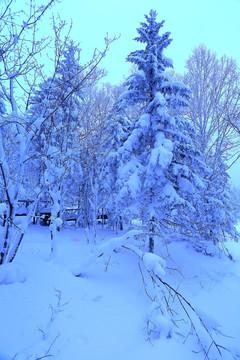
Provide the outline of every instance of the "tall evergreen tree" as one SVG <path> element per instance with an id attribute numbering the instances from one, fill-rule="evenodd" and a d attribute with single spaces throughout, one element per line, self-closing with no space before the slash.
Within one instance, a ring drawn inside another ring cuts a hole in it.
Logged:
<path id="1" fill-rule="evenodd" d="M 189 90 L 184 84 L 172 80 L 165 70 L 173 66 L 171 60 L 164 56 L 163 52 L 171 42 L 170 33 L 158 34 L 165 21 L 157 22 L 157 13 L 151 10 L 149 15 L 145 15 L 146 20 L 137 30 L 139 35 L 135 40 L 145 45 L 144 49 L 130 53 L 126 60 L 137 66 L 138 70 L 126 80 L 127 91 L 120 96 L 119 103 L 123 109 L 139 104 L 144 108 L 143 115 L 135 120 L 130 134 L 118 152 L 122 160 L 122 165 L 119 169 L 119 182 L 121 186 L 119 193 L 119 200 L 126 208 L 126 214 L 131 217 L 137 216 L 141 218 L 149 233 L 149 251 L 154 252 L 154 234 L 165 236 L 177 226 L 177 232 L 185 236 L 194 230 L 189 228 L 189 218 L 194 217 L 195 211 L 193 199 L 200 196 L 200 190 L 205 187 L 201 178 L 205 167 L 200 154 L 193 145 L 190 135 L 193 130 L 190 124 L 177 116 L 170 115 L 175 111 L 187 106 L 189 97 Z"/>
<path id="2" fill-rule="evenodd" d="M 116 232 L 119 227 L 122 231 L 123 227 L 121 209 L 119 208 L 117 199 L 118 189 L 118 170 L 121 165 L 121 157 L 118 151 L 123 144 L 127 138 L 132 124 L 131 120 L 124 111 L 120 110 L 115 106 L 109 117 L 110 118 L 109 123 L 108 129 L 109 139 L 109 152 L 105 162 L 103 177 L 104 177 L 104 188 L 107 193 L 111 195 L 107 198 L 109 199 L 106 205 L 107 210 L 109 219 L 109 225 L 116 226 Z"/>
<path id="3" fill-rule="evenodd" d="M 80 52 L 78 46 L 71 41 L 66 43 L 65 48 L 58 62 L 54 76 L 41 84 L 33 97 L 30 110 L 32 113 L 32 119 L 45 118 L 38 136 L 37 140 L 34 144 L 35 149 L 38 154 L 42 169 L 42 176 L 41 181 L 48 193 L 52 203 L 51 212 L 51 224 L 52 254 L 55 250 L 54 234 L 61 223 L 60 217 L 64 199 L 68 190 L 67 183 L 72 174 L 71 170 L 74 165 L 74 160 L 77 155 L 76 132 L 78 129 L 78 115 L 80 99 L 84 91 L 81 81 L 82 73 L 82 68 L 79 63 L 80 59 Z"/>

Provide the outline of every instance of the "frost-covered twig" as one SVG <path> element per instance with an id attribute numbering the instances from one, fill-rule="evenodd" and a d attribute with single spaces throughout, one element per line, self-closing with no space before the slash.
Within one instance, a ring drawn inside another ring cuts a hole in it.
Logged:
<path id="1" fill-rule="evenodd" d="M 69 303 L 67 302 L 62 304 L 62 294 L 60 290 L 54 289 L 55 295 L 57 299 L 57 304 L 53 306 L 54 305 L 50 304 L 49 307 L 51 311 L 51 315 L 46 326 L 45 330 L 43 330 L 39 328 L 38 330 L 42 332 L 43 336 L 43 340 L 44 340 L 48 337 L 49 333 L 49 330 L 53 322 L 58 314 L 63 311 L 63 307 Z"/>
<path id="2" fill-rule="evenodd" d="M 191 334 L 191 330 L 193 331 L 201 347 L 204 354 L 204 359 L 210 359 L 209 354 L 212 347 L 215 347 L 218 353 L 221 358 L 223 357 L 222 350 L 224 350 L 230 353 L 235 360 L 239 356 L 232 353 L 229 349 L 222 345 L 216 342 L 211 333 L 207 323 L 213 319 L 210 319 L 203 313 L 195 308 L 178 290 L 174 288 L 167 282 L 162 279 L 159 275 L 154 267 L 149 267 L 144 260 L 145 253 L 140 252 L 139 250 L 130 245 L 130 246 L 123 245 L 123 249 L 124 248 L 131 251 L 140 258 L 145 265 L 147 271 L 149 275 L 152 280 L 153 286 L 158 293 L 160 289 L 159 283 L 163 285 L 168 291 L 170 297 L 172 292 L 177 299 L 181 307 L 185 313 L 191 325 L 191 329 L 187 337 Z M 210 346 L 205 346 L 197 329 L 198 323 L 197 325 L 196 320 L 200 324 L 205 331 L 210 341 Z M 156 298 L 152 299 L 149 295 L 147 289 L 144 290 L 150 299 L 160 306 L 162 305 L 157 302 L 156 303 L 157 293 L 155 294 Z M 143 279 L 144 287 L 147 288 L 147 284 L 143 276 L 143 273 L 140 267 L 141 274 Z M 167 312 L 171 311 L 168 300 L 166 302 L 167 308 Z M 152 324 L 154 329 L 157 327 L 151 319 L 149 320 Z M 155 332 L 155 330 L 150 330 L 149 333 L 150 335 L 152 331 Z M 174 323 L 173 319 L 170 320 Z"/>
<path id="3" fill-rule="evenodd" d="M 67 302 L 62 304 L 62 294 L 60 290 L 58 290 L 54 289 L 56 298 L 57 298 L 57 302 L 55 306 L 51 305 L 49 307 L 51 310 L 51 314 L 45 328 L 43 329 L 39 328 L 37 329 L 42 335 L 42 339 L 38 342 L 16 353 L 13 359 L 12 360 L 25 359 L 23 360 L 31 359 L 35 360 L 39 360 L 55 356 L 51 353 L 53 346 L 57 340 L 60 336 L 60 332 L 53 338 L 50 333 L 51 327 L 56 317 L 59 313 L 63 311 L 63 307 L 67 304 Z M 43 355 L 39 356 L 40 355 L 33 355 L 33 352 L 39 352 L 38 349 L 38 345 L 42 344 L 43 343 L 44 344 L 44 348 L 48 350 L 45 350 Z M 50 341 L 51 337 L 53 340 Z"/>
<path id="4" fill-rule="evenodd" d="M 40 360 L 48 357 L 54 357 L 54 355 L 50 354 L 50 352 L 53 346 L 56 341 L 60 336 L 60 333 L 58 333 L 50 345 L 48 349 L 44 355 L 40 357 L 37 357 L 36 360 Z"/>

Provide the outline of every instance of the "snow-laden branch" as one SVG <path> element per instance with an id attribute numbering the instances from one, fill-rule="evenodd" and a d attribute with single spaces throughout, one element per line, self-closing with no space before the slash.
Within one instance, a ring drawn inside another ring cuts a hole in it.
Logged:
<path id="1" fill-rule="evenodd" d="M 111 256 L 113 252 L 118 250 L 125 244 L 129 242 L 137 236 L 143 235 L 142 234 L 142 230 L 131 230 L 126 233 L 123 236 L 114 238 L 105 243 L 101 245 L 96 247 L 89 257 L 86 258 L 84 262 L 75 266 L 71 269 L 72 274 L 77 277 L 81 277 L 81 276 L 88 268 L 90 266 L 100 257 L 104 255 L 107 256 Z"/>
<path id="2" fill-rule="evenodd" d="M 223 335 L 219 329 L 220 326 L 216 320 L 199 307 L 193 305 L 182 293 L 162 278 L 165 274 L 166 262 L 158 255 L 140 250 L 135 244 L 139 236 L 144 236 L 143 230 L 131 230 L 120 237 L 114 238 L 97 247 L 87 259 L 81 264 L 72 268 L 72 274 L 77 277 L 81 277 L 88 268 L 92 264 L 99 258 L 103 256 L 111 256 L 114 251 L 118 251 L 121 248 L 133 252 L 139 260 L 139 267 L 143 282 L 145 292 L 151 301 L 151 305 L 146 315 L 146 324 L 149 341 L 162 337 L 171 338 L 175 334 L 182 337 L 185 344 L 189 336 L 195 336 L 200 350 L 195 352 L 202 352 L 205 360 L 210 360 L 217 357 L 223 359 L 226 352 L 234 359 L 238 359 L 239 355 L 235 353 L 220 343 L 218 336 Z"/>

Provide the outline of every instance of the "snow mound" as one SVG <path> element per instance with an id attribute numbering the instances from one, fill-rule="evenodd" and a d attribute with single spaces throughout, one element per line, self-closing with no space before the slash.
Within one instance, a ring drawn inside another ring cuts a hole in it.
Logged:
<path id="1" fill-rule="evenodd" d="M 0 284 L 3 285 L 3 284 L 8 285 L 6 284 L 20 283 L 25 282 L 27 276 L 26 271 L 22 265 L 14 263 L 8 263 L 0 266 Z"/>
<path id="2" fill-rule="evenodd" d="M 153 302 L 149 308 L 147 314 L 146 312 L 146 317 L 144 320 L 146 321 L 148 334 L 151 338 L 152 340 L 156 339 L 163 338 L 169 339 L 172 338 L 173 332 L 173 324 L 168 315 L 160 312 L 160 306 L 158 302 Z"/>
<path id="3" fill-rule="evenodd" d="M 163 275 L 165 275 L 164 267 L 166 266 L 166 263 L 162 258 L 155 254 L 148 252 L 143 255 L 143 261 L 146 267 L 149 271 L 153 271 L 154 273 L 155 274 L 160 277 Z"/>
<path id="4" fill-rule="evenodd" d="M 111 256 L 114 250 L 118 250 L 119 249 L 124 245 L 128 245 L 134 238 L 135 237 L 142 234 L 142 230 L 130 230 L 120 237 L 113 238 L 105 243 L 95 248 L 95 249 L 82 263 L 72 267 L 71 269 L 71 273 L 75 276 L 79 276 L 92 264 L 100 257 L 104 255 L 105 256 Z"/>

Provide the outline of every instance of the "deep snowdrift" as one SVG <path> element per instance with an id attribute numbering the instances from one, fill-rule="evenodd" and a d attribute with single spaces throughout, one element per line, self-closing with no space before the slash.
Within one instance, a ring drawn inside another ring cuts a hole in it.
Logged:
<path id="1" fill-rule="evenodd" d="M 146 329 L 146 318 L 151 302 L 145 292 L 137 258 L 132 252 L 123 249 L 117 252 L 113 252 L 111 257 L 103 256 L 97 259 L 77 278 L 72 275 L 73 267 L 80 266 L 94 251 L 96 245 L 86 243 L 84 230 L 62 230 L 58 235 L 58 252 L 56 261 L 49 261 L 50 243 L 49 229 L 41 226 L 31 226 L 18 253 L 11 270 L 0 270 L 0 281 L 6 285 L 0 285 L 0 306 L 1 310 L 0 337 L 0 360 L 17 360 L 36 359 L 53 354 L 55 360 L 128 360 L 133 359 L 170 360 L 181 359 L 185 360 L 204 359 L 203 353 L 195 354 L 193 350 L 198 351 L 196 342 L 190 334 L 186 341 L 176 334 L 167 340 L 163 332 L 159 339 L 149 341 Z M 221 336 L 221 343 L 230 348 L 236 348 L 240 342 L 240 309 L 240 248 L 238 244 L 228 244 L 235 261 L 222 257 L 207 257 L 195 252 L 185 243 L 171 243 L 168 249 L 171 256 L 167 256 L 167 250 L 163 248 L 160 254 L 166 261 L 166 274 L 161 276 L 181 292 L 191 303 L 202 317 L 209 327 L 221 326 L 221 332 L 227 336 Z M 99 237 L 98 244 L 103 244 L 106 240 L 117 236 L 109 231 Z M 230 355 L 224 351 L 223 359 L 231 359 Z"/>

